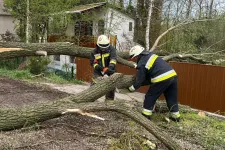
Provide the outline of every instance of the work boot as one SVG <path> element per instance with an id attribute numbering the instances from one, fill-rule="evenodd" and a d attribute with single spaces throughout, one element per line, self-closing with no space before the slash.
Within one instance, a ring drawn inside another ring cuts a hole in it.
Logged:
<path id="1" fill-rule="evenodd" d="M 180 113 L 178 112 L 173 112 L 172 114 L 171 112 L 169 119 L 175 122 L 179 122 L 180 120 Z"/>
<path id="2" fill-rule="evenodd" d="M 142 115 L 148 119 L 151 120 L 152 112 L 151 110 L 143 109 L 142 111 Z"/>

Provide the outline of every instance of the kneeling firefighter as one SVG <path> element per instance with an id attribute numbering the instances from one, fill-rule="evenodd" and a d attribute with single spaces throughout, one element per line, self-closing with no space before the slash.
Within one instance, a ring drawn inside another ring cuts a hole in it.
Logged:
<path id="1" fill-rule="evenodd" d="M 100 35 L 97 40 L 96 48 L 95 48 L 91 54 L 90 61 L 91 66 L 93 66 L 94 70 L 93 74 L 92 85 L 96 83 L 95 80 L 96 78 L 106 76 L 111 76 L 116 70 L 116 62 L 117 64 L 116 55 L 116 50 L 111 44 L 110 46 L 110 41 L 108 37 L 104 35 Z M 115 89 L 107 93 L 105 97 L 107 102 L 113 102 L 115 97 Z"/>
<path id="2" fill-rule="evenodd" d="M 169 118 L 173 121 L 179 122 L 180 118 L 180 115 L 178 105 L 178 100 L 177 91 L 178 89 L 177 84 L 178 82 L 177 75 L 174 69 L 165 61 L 161 58 L 154 54 L 150 52 L 145 50 L 142 46 L 137 45 L 133 47 L 132 47 L 129 52 L 130 58 L 134 58 L 137 57 L 136 77 L 135 82 L 129 89 L 130 92 L 133 92 L 139 88 L 144 85 L 150 85 L 150 87 L 148 91 L 145 96 L 142 112 L 142 115 L 149 119 L 151 118 L 153 109 L 157 99 L 159 98 L 163 92 L 166 99 L 167 105 L 170 111 L 170 116 Z"/>

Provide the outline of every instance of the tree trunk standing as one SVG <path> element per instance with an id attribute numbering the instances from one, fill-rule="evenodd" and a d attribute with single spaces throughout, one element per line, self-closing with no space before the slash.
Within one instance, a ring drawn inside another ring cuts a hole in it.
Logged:
<path id="1" fill-rule="evenodd" d="M 214 0 L 211 0 L 210 4 L 209 13 L 209 17 L 211 20 L 212 16 L 213 8 Z"/>
<path id="2" fill-rule="evenodd" d="M 192 1 L 194 0 L 188 0 L 188 5 L 186 13 L 186 19 L 188 19 L 190 15 L 192 5 Z"/>
<path id="3" fill-rule="evenodd" d="M 159 37 L 161 29 L 162 15 L 163 4 L 164 0 L 155 0 L 153 4 L 154 8 L 153 6 L 151 18 L 150 29 L 149 42 L 150 48 L 152 47 L 157 38 L 158 37 Z"/>
<path id="4" fill-rule="evenodd" d="M 124 0 L 119 0 L 119 7 L 123 9 L 124 9 Z"/>
<path id="5" fill-rule="evenodd" d="M 136 21 L 135 24 L 134 38 L 135 42 L 136 42 L 142 45 L 143 46 L 145 46 L 145 38 L 146 28 L 146 24 L 147 10 L 145 8 L 145 4 L 144 0 L 137 0 L 137 10 L 136 12 L 137 16 L 135 20 Z"/>
<path id="6" fill-rule="evenodd" d="M 200 20 L 202 16 L 202 11 L 203 7 L 202 9 L 203 5 L 202 7 L 203 1 L 204 0 L 196 0 L 196 2 L 199 8 L 199 12 L 198 17 Z"/>
<path id="7" fill-rule="evenodd" d="M 146 50 L 150 50 L 149 40 L 150 40 L 149 36 L 150 32 L 150 28 L 151 18 L 153 6 L 154 0 L 149 0 L 150 5 L 149 3 L 148 13 L 147 22 L 146 33 L 145 37 L 146 45 Z"/>
<path id="8" fill-rule="evenodd" d="M 29 9 L 30 3 L 29 5 L 29 0 L 27 0 L 27 8 L 26 12 L 27 10 L 26 15 L 26 43 L 29 43 L 30 35 L 30 29 L 29 31 L 30 25 L 30 17 L 29 19 L 30 13 Z"/>

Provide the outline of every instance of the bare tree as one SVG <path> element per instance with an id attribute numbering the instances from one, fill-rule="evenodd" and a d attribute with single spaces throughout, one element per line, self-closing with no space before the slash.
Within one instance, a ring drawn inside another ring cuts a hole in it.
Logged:
<path id="1" fill-rule="evenodd" d="M 191 9 L 192 4 L 193 0 L 188 0 L 188 4 L 186 14 L 186 19 L 188 19 L 190 15 Z"/>
<path id="2" fill-rule="evenodd" d="M 150 4 L 148 10 L 148 17 L 147 21 L 146 34 L 146 38 L 145 36 L 146 40 L 146 49 L 149 50 L 150 49 L 149 40 L 150 29 L 151 17 L 153 6 L 154 0 L 150 0 L 149 2 Z"/>
<path id="3" fill-rule="evenodd" d="M 203 1 L 204 0 L 195 0 L 195 1 L 199 8 L 199 12 L 198 16 L 199 20 L 202 16 L 202 12 L 203 14 L 202 10 L 203 12 L 203 5 L 202 7 Z"/>
<path id="4" fill-rule="evenodd" d="M 211 0 L 210 3 L 209 14 L 209 18 L 213 18 L 212 17 L 213 8 L 214 0 Z"/>

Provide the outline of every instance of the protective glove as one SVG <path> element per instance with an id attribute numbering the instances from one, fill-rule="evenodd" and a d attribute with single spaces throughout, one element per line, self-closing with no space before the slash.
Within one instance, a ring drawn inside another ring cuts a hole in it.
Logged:
<path id="1" fill-rule="evenodd" d="M 130 92 L 134 92 L 135 90 L 134 86 L 133 85 L 128 88 L 128 89 Z"/>
<path id="2" fill-rule="evenodd" d="M 107 68 L 107 67 L 103 69 L 104 74 L 107 74 L 109 76 L 113 74 L 114 72 L 115 74 L 115 71 L 110 69 L 111 68 Z"/>
<path id="3" fill-rule="evenodd" d="M 99 72 L 103 71 L 103 67 L 102 67 L 99 65 L 98 64 L 95 68 L 96 71 L 101 71 Z"/>

